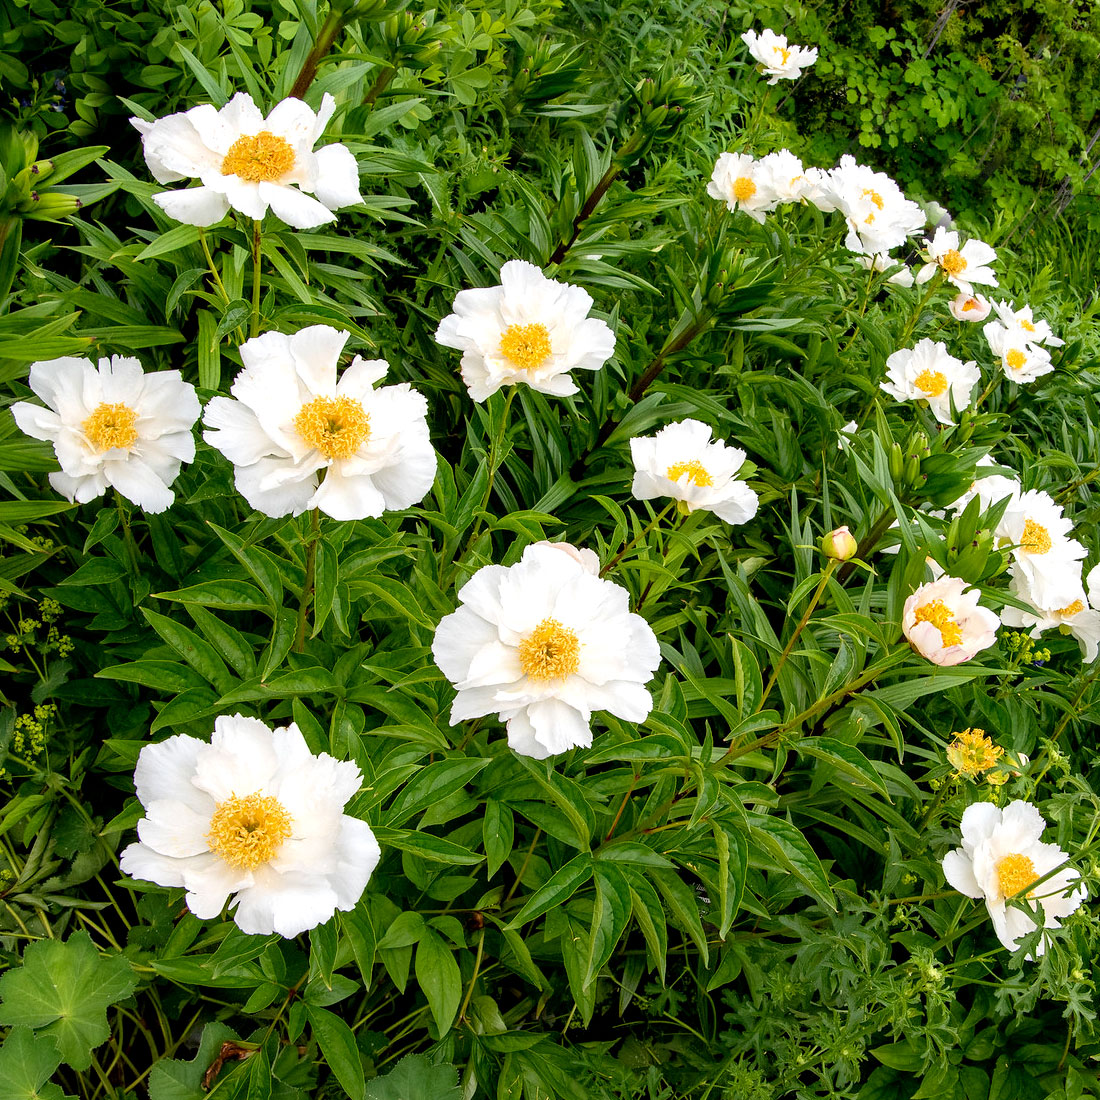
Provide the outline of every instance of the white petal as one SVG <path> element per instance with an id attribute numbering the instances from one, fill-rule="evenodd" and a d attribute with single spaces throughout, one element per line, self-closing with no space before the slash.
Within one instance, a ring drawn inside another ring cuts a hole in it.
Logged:
<path id="1" fill-rule="evenodd" d="M 314 395 L 332 396 L 336 391 L 337 363 L 350 334 L 345 330 L 340 330 L 327 325 L 314 325 L 301 330 L 290 337 L 289 348 L 298 374 Z"/>
<path id="2" fill-rule="evenodd" d="M 337 908 L 347 912 L 354 907 L 363 893 L 370 877 L 379 862 L 381 854 L 378 843 L 368 823 L 344 814 L 341 820 L 341 827 L 337 842 L 337 868 L 328 878 L 337 895 Z"/>
<path id="3" fill-rule="evenodd" d="M 260 720 L 238 715 L 217 717 L 210 746 L 196 761 L 194 783 L 219 803 L 235 796 L 242 797 L 266 789 L 278 770 L 280 761 L 274 747 L 272 730 Z"/>
<path id="4" fill-rule="evenodd" d="M 240 890 L 233 918 L 242 931 L 251 934 L 277 934 L 290 938 L 319 925 L 331 917 L 337 906 L 337 894 L 322 877 L 301 875 L 279 875 L 267 869 L 257 873 L 255 885 Z"/>
<path id="5" fill-rule="evenodd" d="M 218 169 L 223 158 L 206 145 L 188 113 L 176 113 L 150 123 L 135 119 L 130 119 L 141 132 L 144 157 L 152 175 L 159 183 L 167 184 L 191 177 L 198 177 L 207 172 Z"/>
<path id="6" fill-rule="evenodd" d="M 518 754 L 541 760 L 548 758 L 551 754 L 549 750 L 537 740 L 534 729 L 525 709 L 517 712 L 507 720 L 507 739 L 509 747 Z"/>
<path id="7" fill-rule="evenodd" d="M 156 852 L 178 858 L 196 856 L 210 850 L 206 835 L 209 829 L 213 805 L 205 812 L 198 812 L 185 802 L 176 800 L 155 800 L 146 807 L 146 817 L 138 822 L 137 830 L 140 841 Z"/>
<path id="8" fill-rule="evenodd" d="M 125 497 L 149 513 L 155 514 L 166 510 L 174 502 L 174 494 L 160 475 L 145 462 L 134 455 L 122 460 L 109 461 L 104 464 L 104 473 L 107 481 Z"/>
<path id="9" fill-rule="evenodd" d="M 280 185 L 275 183 L 260 183 L 258 192 L 265 204 L 269 204 L 273 213 L 289 226 L 300 229 L 310 229 L 335 220 L 335 216 L 328 207 L 316 199 L 293 187 Z"/>
<path id="10" fill-rule="evenodd" d="M 178 734 L 158 743 L 144 745 L 139 754 L 134 774 L 135 791 L 142 804 L 147 807 L 155 801 L 180 801 L 196 812 L 209 814 L 213 808 L 212 800 L 192 784 L 199 755 L 210 749 L 207 743 L 191 736 Z"/>
<path id="11" fill-rule="evenodd" d="M 252 883 L 252 872 L 236 870 L 215 855 L 193 857 L 184 872 L 184 885 L 187 889 L 186 902 L 193 915 L 205 921 L 219 916 L 231 894 Z"/>
<path id="12" fill-rule="evenodd" d="M 229 203 L 224 195 L 207 187 L 197 187 L 188 189 L 159 193 L 153 196 L 154 200 L 169 216 L 182 223 L 203 227 L 211 226 L 221 220 L 229 210 Z"/>
<path id="13" fill-rule="evenodd" d="M 370 476 L 344 477 L 337 463 L 329 466 L 321 483 L 307 503 L 306 508 L 317 508 L 337 520 L 357 520 L 380 517 L 385 510 L 385 499 L 375 486 Z"/>
<path id="14" fill-rule="evenodd" d="M 975 899 L 984 897 L 985 894 L 974 875 L 972 862 L 961 848 L 947 852 L 942 861 L 942 866 L 946 880 L 952 887 L 967 896 Z"/>
<path id="15" fill-rule="evenodd" d="M 318 167 L 318 178 L 313 190 L 315 197 L 331 211 L 353 205 L 362 201 L 359 185 L 358 165 L 352 153 L 343 144 L 332 144 L 319 149 L 315 154 Z"/>
<path id="16" fill-rule="evenodd" d="M 592 738 L 589 722 L 577 709 L 557 699 L 547 699 L 527 706 L 527 715 L 535 731 L 536 740 L 551 754 L 558 754 L 574 747 L 590 747 Z"/>

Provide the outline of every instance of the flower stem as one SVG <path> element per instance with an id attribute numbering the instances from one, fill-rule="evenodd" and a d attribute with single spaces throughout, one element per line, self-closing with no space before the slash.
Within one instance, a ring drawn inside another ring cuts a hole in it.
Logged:
<path id="1" fill-rule="evenodd" d="M 622 550 L 604 565 L 598 573 L 601 578 L 609 571 L 637 544 L 646 538 L 658 525 L 676 503 L 675 499 L 671 499 L 665 508 L 655 515 L 650 522 L 642 531 L 623 546 Z"/>
<path id="2" fill-rule="evenodd" d="M 114 493 L 123 531 L 128 560 L 131 574 L 136 577 L 139 572 L 139 558 L 136 544 L 130 524 L 127 510 L 123 503 L 122 496 L 116 488 Z"/>
<path id="3" fill-rule="evenodd" d="M 396 69 L 390 66 L 381 70 L 363 100 L 363 106 L 373 106 L 381 94 L 386 88 L 396 74 Z"/>
<path id="4" fill-rule="evenodd" d="M 463 1022 L 480 969 L 483 955 L 485 933 L 483 928 L 480 934 L 477 947 L 472 975 L 463 1000 L 458 1013 L 457 1020 Z"/>
<path id="5" fill-rule="evenodd" d="M 819 583 L 792 635 L 791 635 L 774 667 L 754 713 L 758 713 L 763 709 L 767 699 L 778 678 L 787 659 L 808 622 L 824 591 L 831 575 L 838 562 L 836 558 L 828 558 Z"/>
<path id="6" fill-rule="evenodd" d="M 331 48 L 337 36 L 347 21 L 347 14 L 333 9 L 327 16 L 319 31 L 316 39 L 289 93 L 289 97 L 301 99 L 315 77 L 320 61 Z"/>
<path id="7" fill-rule="evenodd" d="M 913 331 L 926 306 L 941 283 L 943 277 L 938 270 L 934 277 L 930 280 L 928 288 L 925 292 L 897 342 L 899 347 L 903 347 Z"/>
<path id="8" fill-rule="evenodd" d="M 253 339 L 259 335 L 260 319 L 261 265 L 261 220 L 253 220 L 252 247 L 253 268 L 252 311 L 250 335 Z"/>
<path id="9" fill-rule="evenodd" d="M 299 608 L 296 637 L 293 649 L 297 654 L 304 651 L 305 639 L 310 601 L 314 587 L 317 543 L 320 537 L 320 528 L 319 509 L 315 508 L 310 512 L 311 528 L 306 547 L 306 560 L 305 575 Z"/>

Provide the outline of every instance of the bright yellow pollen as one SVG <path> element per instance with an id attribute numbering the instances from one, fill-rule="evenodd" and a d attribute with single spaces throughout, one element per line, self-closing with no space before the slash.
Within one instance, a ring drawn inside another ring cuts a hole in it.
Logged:
<path id="1" fill-rule="evenodd" d="M 1029 321 L 1025 320 L 1021 320 L 1019 323 L 1022 328 L 1027 331 L 1031 332 L 1035 332 L 1037 327 Z"/>
<path id="2" fill-rule="evenodd" d="M 1039 876 L 1030 857 L 1017 853 L 1010 853 L 997 862 L 996 868 L 1000 893 L 1007 898 L 1025 891 Z M 1026 896 L 1033 896 L 1030 890 Z"/>
<path id="3" fill-rule="evenodd" d="M 957 276 L 967 268 L 967 262 L 960 252 L 954 249 L 948 249 L 940 259 L 939 263 L 948 276 Z"/>
<path id="4" fill-rule="evenodd" d="M 223 159 L 221 169 L 222 175 L 234 175 L 248 182 L 269 182 L 278 180 L 295 166 L 295 155 L 292 146 L 283 138 L 268 131 L 262 131 L 253 136 L 242 136 L 235 141 Z"/>
<path id="5" fill-rule="evenodd" d="M 962 639 L 962 633 L 961 628 L 948 607 L 938 598 L 929 603 L 922 605 L 916 609 L 915 614 L 916 623 L 929 622 L 939 630 L 943 646 L 958 645 Z"/>
<path id="6" fill-rule="evenodd" d="M 697 460 L 676 463 L 668 468 L 665 475 L 669 480 L 677 481 L 686 475 L 687 480 L 701 487 L 710 487 L 714 484 L 713 479 L 704 466 Z"/>
<path id="7" fill-rule="evenodd" d="M 328 459 L 345 459 L 355 454 L 370 436 L 370 419 L 359 400 L 347 397 L 331 397 L 321 396 L 302 406 L 294 421 L 294 428 L 305 441 Z"/>
<path id="8" fill-rule="evenodd" d="M 276 798 L 255 793 L 244 797 L 233 796 L 216 806 L 206 838 L 211 851 L 232 867 L 241 870 L 253 870 L 269 861 L 276 855 L 284 841 L 291 835 L 293 823 L 291 816 Z"/>
<path id="9" fill-rule="evenodd" d="M 1003 753 L 1003 749 L 993 743 L 983 729 L 968 729 L 954 733 L 954 740 L 946 750 L 947 759 L 957 773 L 972 779 L 994 767 Z"/>
<path id="10" fill-rule="evenodd" d="M 1047 529 L 1031 519 L 1026 519 L 1020 541 L 1020 548 L 1029 553 L 1038 554 L 1045 554 L 1052 549 L 1052 540 Z"/>
<path id="11" fill-rule="evenodd" d="M 777 46 L 773 49 L 781 55 L 781 64 L 786 65 L 789 61 L 792 52 L 787 48 Z"/>
<path id="12" fill-rule="evenodd" d="M 1026 363 L 1026 356 L 1024 352 L 1018 349 L 1010 349 L 1006 356 L 1006 363 L 1012 369 L 1017 371 L 1023 368 Z"/>
<path id="13" fill-rule="evenodd" d="M 966 300 L 962 307 L 963 312 L 979 309 L 980 305 L 979 301 L 976 298 L 972 297 Z"/>
<path id="14" fill-rule="evenodd" d="M 531 680 L 542 681 L 562 679 L 576 672 L 579 666 L 580 643 L 576 633 L 552 618 L 546 618 L 519 644 L 519 659 L 523 673 Z"/>
<path id="15" fill-rule="evenodd" d="M 863 197 L 870 197 L 875 206 L 881 211 L 884 207 L 884 200 L 880 194 L 871 189 L 865 189 L 862 193 Z"/>
<path id="16" fill-rule="evenodd" d="M 937 397 L 943 394 L 948 388 L 948 383 L 944 373 L 926 368 L 914 380 L 917 387 L 930 396 Z"/>
<path id="17" fill-rule="evenodd" d="M 737 202 L 743 202 L 747 201 L 753 197 L 757 191 L 757 186 L 753 180 L 747 177 L 739 177 L 734 181 L 733 188 L 733 193 L 734 197 Z"/>
<path id="18" fill-rule="evenodd" d="M 552 349 L 549 332 L 543 324 L 537 322 L 526 325 L 511 324 L 502 334 L 500 344 L 500 354 L 519 369 L 530 371 L 540 368 L 552 354 Z"/>
<path id="19" fill-rule="evenodd" d="M 1081 613 L 1085 608 L 1084 603 L 1080 600 L 1075 600 L 1073 603 L 1057 611 L 1057 614 L 1067 617 L 1072 617 Z"/>
<path id="20" fill-rule="evenodd" d="M 135 425 L 137 418 L 137 412 L 124 403 L 100 403 L 82 425 L 82 429 L 89 443 L 98 451 L 103 452 L 116 448 L 129 448 L 137 441 L 138 435 Z"/>

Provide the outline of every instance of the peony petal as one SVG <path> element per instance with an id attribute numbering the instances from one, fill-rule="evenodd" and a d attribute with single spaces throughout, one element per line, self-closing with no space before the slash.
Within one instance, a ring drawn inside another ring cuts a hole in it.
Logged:
<path id="1" fill-rule="evenodd" d="M 289 350 L 297 373 L 313 395 L 333 396 L 337 390 L 337 365 L 343 349 L 349 337 L 349 332 L 326 325 L 314 325 L 300 330 L 289 338 Z"/>
<path id="2" fill-rule="evenodd" d="M 209 829 L 213 804 L 206 811 L 197 811 L 185 802 L 177 800 L 154 800 L 146 807 L 146 817 L 138 822 L 137 830 L 140 840 L 151 849 L 161 854 L 179 858 L 195 856 L 210 851 L 206 835 Z"/>
<path id="3" fill-rule="evenodd" d="M 318 201 L 332 211 L 362 202 L 359 184 L 359 170 L 354 155 L 343 144 L 332 144 L 319 149 L 315 154 L 318 168 L 318 176 L 313 192 Z"/>
<path id="4" fill-rule="evenodd" d="M 179 801 L 197 813 L 209 815 L 213 810 L 213 801 L 192 783 L 199 756 L 209 750 L 209 744 L 197 738 L 182 734 L 178 734 L 158 743 L 144 745 L 139 753 L 134 775 L 135 794 L 146 808 L 156 801 Z"/>
<path id="5" fill-rule="evenodd" d="M 104 462 L 104 474 L 108 482 L 124 496 L 150 514 L 156 514 L 164 511 L 174 503 L 174 494 L 156 470 L 136 456 L 132 455 L 124 459 Z"/>
<path id="6" fill-rule="evenodd" d="M 189 189 L 157 193 L 153 197 L 154 201 L 172 218 L 182 223 L 203 227 L 208 227 L 220 221 L 228 211 L 230 205 L 225 195 L 206 187 L 198 187 Z"/>
<path id="7" fill-rule="evenodd" d="M 239 892 L 237 896 L 234 920 L 242 931 L 251 934 L 278 934 L 288 938 L 296 936 L 328 920 L 336 910 L 338 898 L 335 891 L 322 877 L 301 875 L 279 875 L 267 868 L 257 873 L 255 883 Z"/>
<path id="8" fill-rule="evenodd" d="M 961 848 L 947 852 L 942 861 L 942 866 L 946 880 L 952 887 L 967 896 L 976 899 L 984 897 L 985 893 L 975 878 L 972 862 Z"/>
<path id="9" fill-rule="evenodd" d="M 589 721 L 577 709 L 557 699 L 547 699 L 527 706 L 527 714 L 535 731 L 536 740 L 552 755 L 564 752 L 574 747 L 591 747 L 592 736 Z"/>
<path id="10" fill-rule="evenodd" d="M 335 220 L 335 216 L 328 207 L 316 199 L 293 187 L 280 185 L 276 183 L 262 183 L 258 185 L 260 195 L 265 204 L 269 204 L 273 213 L 289 226 L 299 229 L 310 229 Z"/>

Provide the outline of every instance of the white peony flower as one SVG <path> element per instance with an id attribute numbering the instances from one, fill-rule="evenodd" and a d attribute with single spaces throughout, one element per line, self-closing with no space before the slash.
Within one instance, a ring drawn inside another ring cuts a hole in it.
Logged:
<path id="1" fill-rule="evenodd" d="M 879 385 L 881 389 L 898 400 L 926 400 L 938 422 L 942 424 L 953 424 L 951 409 L 952 400 L 956 411 L 961 411 L 970 405 L 973 388 L 980 378 L 980 373 L 972 360 L 964 363 L 949 354 L 945 345 L 926 338 L 918 342 L 914 348 L 899 350 L 888 357 L 886 380 Z"/>
<path id="2" fill-rule="evenodd" d="M 949 311 L 956 320 L 970 322 L 981 322 L 987 318 L 992 308 L 989 300 L 980 295 L 962 291 L 948 304 Z"/>
<path id="3" fill-rule="evenodd" d="M 361 202 L 356 161 L 344 144 L 331 144 L 314 152 L 314 147 L 336 107 L 334 98 L 326 92 L 318 113 L 294 97 L 280 101 L 265 119 L 248 93 L 237 93 L 220 111 L 209 103 L 150 122 L 133 117 L 130 121 L 141 133 L 144 155 L 152 175 L 162 185 L 193 177 L 201 180 L 201 187 L 158 193 L 153 199 L 173 218 L 188 225 L 209 226 L 219 221 L 231 207 L 250 218 L 261 220 L 270 208 L 285 224 L 304 230 L 334 220 L 334 210 Z"/>
<path id="4" fill-rule="evenodd" d="M 810 174 L 804 168 L 800 159 L 785 148 L 764 156 L 757 164 L 757 174 L 766 181 L 767 186 L 775 196 L 778 203 L 785 203 L 809 201 L 819 185 L 816 176 Z"/>
<path id="5" fill-rule="evenodd" d="M 916 276 L 917 283 L 922 284 L 931 279 L 938 270 L 943 272 L 947 280 L 967 295 L 974 295 L 973 283 L 997 286 L 996 276 L 987 265 L 996 260 L 996 250 L 978 239 L 972 239 L 960 248 L 958 233 L 941 227 L 936 229 L 932 240 L 925 240 L 927 263 Z"/>
<path id="6" fill-rule="evenodd" d="M 723 152 L 719 156 L 706 190 L 709 196 L 726 202 L 728 209 L 732 212 L 743 211 L 759 223 L 764 223 L 766 213 L 773 211 L 780 200 L 774 186 L 771 174 L 763 168 L 763 162 L 758 162 L 751 155 Z"/>
<path id="7" fill-rule="evenodd" d="M 137 825 L 139 840 L 121 853 L 120 866 L 124 873 L 169 887 L 185 887 L 187 907 L 201 920 L 217 919 L 232 894 L 235 923 L 248 934 L 295 936 L 328 920 L 336 910 L 349 911 L 356 905 L 381 854 L 369 825 L 340 811 L 359 789 L 362 776 L 356 764 L 312 754 L 296 724 L 273 730 L 259 720 L 238 715 L 217 717 L 210 743 L 182 734 L 142 748 L 134 775 L 136 793 L 147 814 Z"/>
<path id="8" fill-rule="evenodd" d="M 1027 611 L 1007 605 L 1001 611 L 1001 622 L 1008 626 L 1030 628 L 1031 638 L 1039 638 L 1046 630 L 1056 627 L 1064 634 L 1071 634 L 1080 644 L 1086 664 L 1096 659 L 1100 642 L 1100 610 L 1091 609 L 1084 588 L 1080 580 L 1081 564 L 1076 562 L 1076 584 L 1072 593 L 1073 599 L 1063 606 L 1056 608 L 1044 608 L 1036 599 L 1028 576 L 1017 563 L 1009 567 L 1012 578 L 1010 592 L 1031 605 L 1032 611 Z M 1071 568 L 1067 568 L 1067 575 L 1075 571 Z"/>
<path id="9" fill-rule="evenodd" d="M 1009 505 L 995 531 L 1002 546 L 1010 545 L 1012 556 L 1028 588 L 1030 598 L 1038 606 L 1045 608 L 1061 608 L 1073 603 L 1080 583 L 1080 563 L 1087 551 L 1081 543 L 1069 537 L 1072 530 L 1072 522 L 1065 517 L 1062 508 L 1044 491 L 1030 489 Z"/>
<path id="10" fill-rule="evenodd" d="M 431 646 L 436 663 L 457 690 L 450 717 L 451 724 L 494 713 L 507 725 L 508 743 L 516 752 L 539 759 L 591 744 L 591 714 L 603 709 L 629 722 L 642 722 L 651 710 L 652 699 L 645 687 L 661 661 L 656 636 L 643 618 L 629 611 L 627 590 L 593 574 L 585 559 L 577 560 L 560 543 L 528 545 L 518 563 L 510 567 L 491 565 L 478 570 L 457 594 L 462 606 L 441 620 Z"/>
<path id="11" fill-rule="evenodd" d="M 318 324 L 290 336 L 273 331 L 245 342 L 240 349 L 244 367 L 230 388 L 235 400 L 215 396 L 206 407 L 204 439 L 234 463 L 236 488 L 253 508 L 273 518 L 317 508 L 338 520 L 360 519 L 411 506 L 422 498 L 435 480 L 436 456 L 429 439 L 426 399 L 406 383 L 375 388 L 389 370 L 385 360 L 365 360 L 357 355 L 337 380 L 337 362 L 349 333 Z"/>
<path id="12" fill-rule="evenodd" d="M 631 490 L 636 499 L 644 500 L 668 496 L 678 501 L 680 510 L 685 514 L 700 509 L 713 511 L 718 517 L 731 524 L 744 524 L 755 516 L 759 503 L 758 495 L 736 476 L 746 457 L 743 450 L 711 439 L 712 427 L 696 420 L 689 419 L 666 426 L 653 437 L 636 437 L 629 440 L 635 471 Z"/>
<path id="13" fill-rule="evenodd" d="M 1035 807 L 1018 799 L 1002 810 L 987 802 L 977 803 L 966 808 L 961 821 L 962 847 L 947 853 L 942 862 L 945 879 L 955 889 L 973 899 L 984 899 L 999 940 L 1008 950 L 1014 950 L 1021 939 L 1039 927 L 1047 929 L 1060 928 L 1060 920 L 1074 912 L 1088 896 L 1084 885 L 1070 886 L 1081 877 L 1073 868 L 1065 868 L 1029 890 L 1030 885 L 1067 861 L 1068 855 L 1057 846 L 1040 842 L 1046 824 Z M 1025 908 L 1005 904 L 1010 897 L 1024 901 Z M 1047 938 L 1044 934 L 1036 952 L 1043 955 Z"/>
<path id="14" fill-rule="evenodd" d="M 940 666 L 951 666 L 971 659 L 980 651 L 994 645 L 1000 621 L 995 613 L 978 605 L 980 594 L 977 589 L 968 589 L 965 580 L 945 575 L 938 579 L 920 586 L 906 601 L 903 608 L 903 633 L 915 650 L 922 656 Z"/>
<path id="15" fill-rule="evenodd" d="M 588 316 L 594 302 L 589 293 L 580 287 L 547 278 L 537 266 L 521 260 L 512 260 L 501 266 L 499 287 L 463 290 L 456 295 L 453 312 L 442 320 L 434 337 L 439 344 L 462 351 L 461 375 L 474 401 L 484 401 L 503 386 L 524 382 L 539 392 L 565 397 L 579 392 L 569 372 L 575 369 L 598 370 L 613 356 L 616 338 L 606 322 Z"/>
<path id="16" fill-rule="evenodd" d="M 857 164 L 852 156 L 846 154 L 829 173 L 822 186 L 822 201 L 817 204 L 823 210 L 830 206 L 843 214 L 849 227 L 845 245 L 851 251 L 874 256 L 904 245 L 909 236 L 925 228 L 925 215 L 918 204 L 906 199 L 898 185 L 887 175 Z"/>
<path id="17" fill-rule="evenodd" d="M 1011 303 L 1000 301 L 993 305 L 1002 326 L 1019 339 L 1031 344 L 1045 344 L 1052 347 L 1064 345 L 1064 341 L 1054 336 L 1049 324 L 1044 320 L 1034 320 L 1031 307 L 1026 305 L 1017 310 Z"/>
<path id="18" fill-rule="evenodd" d="M 954 513 L 962 513 L 974 497 L 979 497 L 981 513 L 986 512 L 995 504 L 1007 498 L 1014 503 L 1019 499 L 1022 489 L 1020 482 L 1015 478 L 997 474 L 983 472 L 984 468 L 997 466 L 996 462 L 988 455 L 978 460 L 974 479 L 971 484 L 970 488 L 948 506 Z"/>
<path id="19" fill-rule="evenodd" d="M 175 501 L 171 486 L 184 463 L 194 460 L 195 444 L 192 429 L 201 409 L 194 387 L 176 370 L 145 373 L 136 358 L 115 356 L 99 359 L 98 368 L 87 359 L 68 357 L 32 363 L 27 384 L 48 408 L 20 400 L 10 407 L 19 429 L 33 438 L 51 442 L 62 471 L 48 474 L 51 486 L 70 501 L 85 503 L 104 494 L 108 485 L 149 513 L 161 513 Z"/>
<path id="20" fill-rule="evenodd" d="M 1043 347 L 1030 343 L 1024 338 L 1025 334 L 1022 329 L 1010 329 L 997 322 L 989 322 L 982 328 L 992 353 L 1000 358 L 1002 369 L 1006 377 L 1019 384 L 1029 383 L 1054 370 L 1050 354 Z"/>
<path id="21" fill-rule="evenodd" d="M 770 76 L 769 85 L 774 85 L 781 79 L 798 79 L 803 69 L 815 64 L 819 51 L 813 47 L 789 46 L 785 37 L 766 28 L 759 34 L 751 29 L 741 35 L 753 58 L 760 64 L 762 74 Z"/>
<path id="22" fill-rule="evenodd" d="M 858 425 L 857 421 L 853 420 L 844 424 L 838 431 L 838 441 L 837 446 L 838 450 L 845 451 L 850 446 L 858 432 Z"/>

